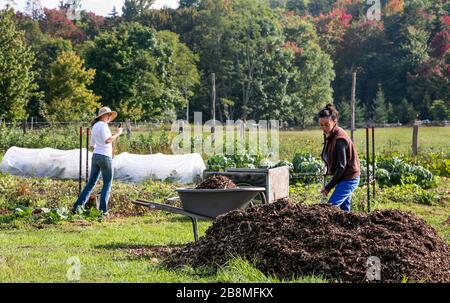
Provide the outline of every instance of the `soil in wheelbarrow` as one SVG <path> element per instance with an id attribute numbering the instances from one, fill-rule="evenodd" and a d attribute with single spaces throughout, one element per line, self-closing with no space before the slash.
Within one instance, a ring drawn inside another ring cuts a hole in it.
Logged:
<path id="1" fill-rule="evenodd" d="M 274 203 L 234 211 L 219 217 L 198 242 L 189 244 L 175 252 L 165 261 L 168 266 L 174 267 L 189 265 L 195 268 L 204 266 L 213 267 L 225 265 L 230 255 L 243 257 L 255 263 L 256 267 L 266 274 L 285 279 L 310 275 L 318 275 L 337 282 L 366 282 L 370 281 L 393 282 L 411 281 L 450 282 L 450 248 L 436 233 L 433 228 L 412 214 L 396 210 L 375 211 L 369 214 L 361 213 L 353 213 L 347 214 L 335 207 L 323 204 L 310 206 L 294 204 L 285 199 Z M 377 270 L 378 259 L 381 271 Z"/>
<path id="2" fill-rule="evenodd" d="M 232 189 L 237 188 L 236 184 L 231 180 L 228 177 L 220 175 L 216 175 L 209 177 L 206 179 L 195 188 L 198 189 Z"/>

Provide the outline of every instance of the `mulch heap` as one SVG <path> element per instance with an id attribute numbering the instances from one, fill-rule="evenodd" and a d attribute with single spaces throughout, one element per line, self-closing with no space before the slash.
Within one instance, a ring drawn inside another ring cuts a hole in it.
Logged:
<path id="1" fill-rule="evenodd" d="M 196 188 L 197 189 L 231 189 L 238 188 L 234 182 L 227 177 L 225 176 L 219 175 L 215 175 L 210 177 L 209 177 L 199 184 Z"/>
<path id="2" fill-rule="evenodd" d="M 310 206 L 294 204 L 285 199 L 273 203 L 231 212 L 218 218 L 197 243 L 191 243 L 175 252 L 165 261 L 168 266 L 174 267 L 186 265 L 196 267 L 225 265 L 230 256 L 241 256 L 255 263 L 256 267 L 266 274 L 273 275 L 283 279 L 288 279 L 309 275 L 320 275 L 332 281 L 351 282 L 367 282 L 368 257 L 377 256 L 381 262 L 381 282 L 387 282 L 418 281 L 435 282 L 450 282 L 450 248 L 436 233 L 433 228 L 412 214 L 394 210 L 375 211 L 369 214 L 361 213 L 345 213 L 333 206 L 322 204 Z M 372 275 L 377 272 L 369 271 Z"/>

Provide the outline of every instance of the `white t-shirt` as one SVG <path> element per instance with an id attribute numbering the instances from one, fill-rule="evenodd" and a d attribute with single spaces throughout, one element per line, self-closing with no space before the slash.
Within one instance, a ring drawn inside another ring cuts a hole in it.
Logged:
<path id="1" fill-rule="evenodd" d="M 112 134 L 109 128 L 108 124 L 102 121 L 97 121 L 99 122 L 95 123 L 92 129 L 92 133 L 90 141 L 90 146 L 94 147 L 93 154 L 99 154 L 107 156 L 112 157 L 112 143 L 106 143 L 105 141 L 112 136 Z"/>

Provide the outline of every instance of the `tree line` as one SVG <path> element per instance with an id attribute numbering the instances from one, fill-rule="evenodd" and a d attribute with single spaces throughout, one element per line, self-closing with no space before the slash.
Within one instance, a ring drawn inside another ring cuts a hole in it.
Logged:
<path id="1" fill-rule="evenodd" d="M 397 122 L 407 123 L 415 119 L 450 120 L 450 92 L 449 88 L 450 66 L 450 4 L 444 0 L 381 0 L 381 20 L 371 20 L 367 15 L 368 5 L 362 0 L 180 0 L 178 8 L 151 9 L 152 0 L 126 0 L 120 12 L 115 7 L 106 18 L 87 11 L 76 11 L 80 6 L 80 0 L 61 1 L 57 9 L 42 8 L 39 0 L 29 0 L 23 13 L 8 7 L 0 12 L 0 119 L 14 121 L 32 116 L 47 121 L 80 121 L 89 119 L 100 105 L 111 106 L 119 112 L 121 119 L 170 121 L 176 117 L 186 118 L 187 108 L 192 120 L 194 110 L 211 114 L 212 85 L 211 74 L 215 74 L 216 119 L 278 119 L 295 125 L 306 126 L 313 122 L 316 112 L 327 103 L 334 102 L 341 114 L 343 124 L 349 123 L 352 73 L 357 72 L 356 94 L 358 122 L 371 120 L 378 123 Z"/>

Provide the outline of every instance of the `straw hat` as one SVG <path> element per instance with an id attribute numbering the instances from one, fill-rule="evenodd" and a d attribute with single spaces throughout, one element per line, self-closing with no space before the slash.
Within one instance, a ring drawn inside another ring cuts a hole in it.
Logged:
<path id="1" fill-rule="evenodd" d="M 96 119 L 97 119 L 106 114 L 111 113 L 111 120 L 109 121 L 113 121 L 117 116 L 118 115 L 116 111 L 112 111 L 109 107 L 103 107 L 99 109 L 98 114 L 95 118 Z"/>

